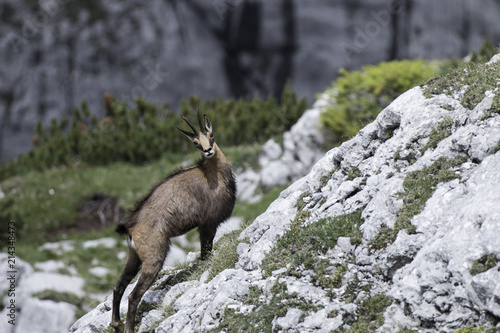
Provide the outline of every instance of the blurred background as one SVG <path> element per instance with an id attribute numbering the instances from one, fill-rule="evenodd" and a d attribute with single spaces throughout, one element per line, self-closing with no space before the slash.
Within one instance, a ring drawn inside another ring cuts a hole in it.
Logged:
<path id="1" fill-rule="evenodd" d="M 104 115 L 103 95 L 108 92 L 119 100 L 131 103 L 139 96 L 156 103 L 168 103 L 173 110 L 178 110 L 181 99 L 194 95 L 204 98 L 260 96 L 266 98 L 270 95 L 280 98 L 285 83 L 289 81 L 299 98 L 305 97 L 309 103 L 337 77 L 339 68 L 359 69 L 362 65 L 397 59 L 415 58 L 436 59 L 465 56 L 480 47 L 487 36 L 496 46 L 500 35 L 500 2 L 496 0 L 397 0 L 294 1 L 194 0 L 109 1 L 55 0 L 1 0 L 0 8 L 0 160 L 5 161 L 29 150 L 37 120 L 47 125 L 51 119 L 71 115 L 72 109 L 85 100 L 92 114 Z"/>

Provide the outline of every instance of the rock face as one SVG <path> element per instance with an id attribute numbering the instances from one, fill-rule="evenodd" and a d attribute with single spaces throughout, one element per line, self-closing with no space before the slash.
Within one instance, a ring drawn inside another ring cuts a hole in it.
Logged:
<path id="1" fill-rule="evenodd" d="M 214 0 L 174 1 L 85 1 L 55 0 L 34 1 L 22 0 L 4 0 L 0 6 L 0 97 L 0 161 L 29 150 L 36 120 L 48 121 L 70 114 L 73 108 L 86 99 L 92 112 L 101 115 L 104 111 L 102 99 L 104 93 L 112 93 L 121 100 L 130 102 L 139 95 L 157 103 L 169 102 L 175 108 L 181 99 L 192 93 L 203 97 L 236 96 L 279 94 L 286 80 L 290 79 L 298 94 L 312 99 L 336 77 L 339 68 L 357 69 L 363 64 L 401 58 L 437 58 L 463 56 L 479 47 L 487 35 L 496 42 L 500 31 L 497 22 L 500 4 L 493 0 L 483 0 L 480 7 L 468 0 L 424 1 L 401 1 L 397 7 L 384 0 L 348 0 L 335 2 Z"/>
<path id="2" fill-rule="evenodd" d="M 237 247 L 238 259 L 234 267 L 223 271 L 210 280 L 206 271 L 199 280 L 170 283 L 168 274 L 161 277 L 143 299 L 146 309 L 142 314 L 139 332 L 180 332 L 204 331 L 216 328 L 225 331 L 234 316 L 249 316 L 274 303 L 278 294 L 283 298 L 280 307 L 286 305 L 287 297 L 294 300 L 284 311 L 268 308 L 274 315 L 271 325 L 275 331 L 300 332 L 327 332 L 354 327 L 365 315 L 368 302 L 377 299 L 389 300 L 382 309 L 384 321 L 378 332 L 394 332 L 404 328 L 418 328 L 420 332 L 453 331 L 463 326 L 499 325 L 500 309 L 500 274 L 498 260 L 500 256 L 500 212 L 497 207 L 500 200 L 500 114 L 487 114 L 498 88 L 486 93 L 484 99 L 471 111 L 458 103 L 460 92 L 453 97 L 442 95 L 426 98 L 421 87 L 416 87 L 402 95 L 380 113 L 376 120 L 361 130 L 357 136 L 325 154 L 314 166 L 309 174 L 294 183 L 261 215 L 241 233 Z M 310 257 L 320 256 L 327 272 L 344 266 L 340 283 L 325 285 L 317 282 L 318 274 L 299 264 L 292 272 L 288 271 L 291 261 L 270 273 L 262 270 L 277 242 L 301 217 L 302 228 L 312 227 L 324 220 L 361 211 L 361 223 L 358 239 L 339 237 L 335 246 L 322 254 L 310 253 Z M 443 169 L 448 178 L 431 188 L 431 195 L 411 218 L 412 230 L 403 228 L 383 246 L 376 243 L 397 224 L 403 211 L 411 202 L 401 196 L 408 191 L 408 182 L 421 172 L 429 177 L 431 168 L 444 161 L 455 161 L 453 165 Z M 76 322 L 70 332 L 100 332 L 109 325 L 111 298 Z M 424 150 L 434 129 L 448 118 L 452 120 L 449 133 L 433 146 Z M 126 297 L 134 286 L 129 286 L 122 301 L 121 313 L 126 311 Z"/>
<path id="3" fill-rule="evenodd" d="M 323 110 L 322 107 L 326 102 L 326 95 L 315 102 L 312 108 L 306 111 L 292 127 L 291 129 L 283 134 L 283 144 L 278 143 L 273 139 L 271 139 L 263 145 L 261 154 L 259 158 L 259 171 L 248 169 L 236 175 L 238 186 L 238 198 L 245 201 L 252 202 L 258 201 L 261 197 L 259 192 L 262 188 L 267 189 L 277 186 L 285 185 L 302 177 L 308 173 L 313 165 L 324 155 L 324 139 L 322 125 L 320 119 L 320 115 Z"/>

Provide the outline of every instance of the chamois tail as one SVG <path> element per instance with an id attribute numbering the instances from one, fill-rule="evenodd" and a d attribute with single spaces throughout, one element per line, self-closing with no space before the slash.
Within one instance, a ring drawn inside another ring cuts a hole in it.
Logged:
<path id="1" fill-rule="evenodd" d="M 123 235 L 128 234 L 128 230 L 126 226 L 124 224 L 120 223 L 115 229 L 115 233 L 116 232 L 121 235 Z"/>

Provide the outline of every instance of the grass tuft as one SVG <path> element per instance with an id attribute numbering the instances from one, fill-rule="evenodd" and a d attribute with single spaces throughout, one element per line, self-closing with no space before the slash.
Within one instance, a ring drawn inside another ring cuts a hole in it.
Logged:
<path id="1" fill-rule="evenodd" d="M 423 155 L 426 150 L 436 148 L 438 143 L 452 134 L 453 119 L 449 118 L 445 118 L 444 120 L 437 125 L 437 127 L 432 130 L 429 136 L 429 140 L 426 145 L 422 148 L 421 152 Z"/>
<path id="2" fill-rule="evenodd" d="M 484 255 L 480 258 L 474 261 L 472 265 L 470 270 L 470 274 L 474 276 L 475 275 L 482 273 L 496 266 L 498 262 L 498 259 L 494 254 L 490 253 L 491 254 L 486 254 Z"/>
<path id="3" fill-rule="evenodd" d="M 366 299 L 359 305 L 358 312 L 358 317 L 356 321 L 352 325 L 349 331 L 354 333 L 375 332 L 378 328 L 384 324 L 384 319 L 383 314 L 386 308 L 391 305 L 393 301 L 390 298 L 383 294 L 377 294 Z"/>
<path id="4" fill-rule="evenodd" d="M 262 291 L 257 286 L 251 286 L 249 293 L 244 300 L 244 304 L 254 306 L 253 310 L 246 314 L 242 313 L 237 310 L 228 308 L 225 309 L 223 320 L 217 328 L 210 332 L 218 332 L 222 331 L 233 332 L 273 332 L 273 326 L 272 322 L 274 318 L 284 317 L 290 308 L 295 308 L 301 310 L 306 313 L 319 310 L 324 307 L 320 305 L 314 305 L 298 296 L 296 293 L 289 293 L 287 287 L 286 283 L 280 283 L 277 281 L 271 288 L 272 299 L 266 301 L 263 297 Z"/>
<path id="5" fill-rule="evenodd" d="M 397 235 L 400 230 L 405 229 L 410 234 L 415 233 L 416 229 L 411 223 L 412 217 L 422 212 L 428 199 L 432 196 L 438 184 L 460 178 L 461 177 L 449 169 L 457 167 L 464 163 L 468 159 L 464 156 L 460 155 L 451 160 L 442 157 L 436 160 L 432 165 L 421 170 L 415 171 L 408 173 L 403 182 L 403 186 L 404 192 L 398 194 L 403 201 L 403 206 L 399 212 L 392 230 L 386 227 L 382 227 L 376 237 L 370 243 L 371 248 L 377 249 L 384 248 L 395 240 Z"/>
<path id="6" fill-rule="evenodd" d="M 315 254 L 324 253 L 329 249 L 335 246 L 339 237 L 351 237 L 351 243 L 359 243 L 362 236 L 359 227 L 362 223 L 361 214 L 361 210 L 354 213 L 320 220 L 304 227 L 302 227 L 300 222 L 296 219 L 292 224 L 291 229 L 284 234 L 277 242 L 276 246 L 266 257 L 263 262 L 262 267 L 265 276 L 270 276 L 273 271 L 284 267 L 289 263 L 288 274 L 292 274 L 297 271 L 299 266 L 303 265 L 305 269 L 313 269 L 318 276 L 324 275 L 325 265 Z M 318 281 L 322 284 L 328 284 L 335 285 L 336 283 L 328 281 L 324 282 Z M 338 280 L 337 276 L 330 279 Z"/>
<path id="7" fill-rule="evenodd" d="M 460 101 L 463 106 L 469 109 L 473 109 L 484 99 L 486 91 L 492 91 L 498 88 L 498 78 L 500 74 L 500 61 L 490 65 L 483 63 L 470 62 L 468 63 L 463 63 L 447 74 L 437 78 L 428 83 L 424 91 L 424 96 L 429 98 L 434 95 L 445 94 L 451 96 L 465 89 Z M 500 94 L 496 93 L 494 98 L 492 107 L 485 114 L 486 118 L 500 113 Z"/>

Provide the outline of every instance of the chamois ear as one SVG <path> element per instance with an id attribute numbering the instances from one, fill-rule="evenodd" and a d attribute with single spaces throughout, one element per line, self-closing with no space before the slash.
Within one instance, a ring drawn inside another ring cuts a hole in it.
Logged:
<path id="1" fill-rule="evenodd" d="M 204 113 L 205 126 L 206 130 L 212 133 L 212 125 L 207 115 L 205 114 Z"/>
<path id="2" fill-rule="evenodd" d="M 185 131 L 177 127 L 177 129 L 183 133 L 187 137 L 192 141 L 194 141 L 194 140 L 196 136 L 195 134 Z"/>

